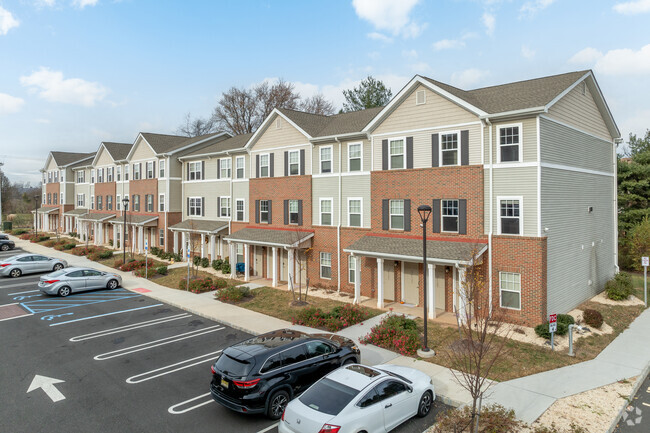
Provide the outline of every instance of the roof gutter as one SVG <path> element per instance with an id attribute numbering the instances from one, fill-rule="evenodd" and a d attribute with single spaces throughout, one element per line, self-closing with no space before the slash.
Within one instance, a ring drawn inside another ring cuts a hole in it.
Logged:
<path id="1" fill-rule="evenodd" d="M 495 119 L 500 118 L 517 116 L 546 113 L 548 111 L 546 106 L 535 107 L 509 111 L 479 116 L 479 119 L 484 120 Z"/>
<path id="2" fill-rule="evenodd" d="M 422 257 L 407 256 L 395 254 L 383 253 L 364 251 L 344 249 L 343 251 L 355 255 L 363 256 L 376 257 L 392 260 L 411 261 L 417 262 L 422 260 Z M 431 259 L 427 258 L 427 262 L 454 265 L 469 265 L 471 261 L 456 260 L 433 258 Z"/>
<path id="3" fill-rule="evenodd" d="M 344 139 L 350 137 L 364 137 L 369 140 L 370 134 L 367 132 L 360 131 L 356 132 L 342 134 L 328 135 L 330 136 L 315 137 L 309 140 L 313 143 L 322 142 L 335 141 L 339 142 L 340 139 Z"/>
<path id="4" fill-rule="evenodd" d="M 226 132 L 221 132 L 221 133 L 208 137 L 198 141 L 193 142 L 183 147 L 174 150 L 170 152 L 164 152 L 160 154 L 157 154 L 157 156 L 168 157 L 199 144 L 201 144 L 219 137 L 226 135 L 230 136 L 230 134 Z"/>
<path id="5" fill-rule="evenodd" d="M 209 158 L 214 156 L 223 155 L 228 155 L 238 153 L 245 153 L 246 151 L 245 147 L 233 149 L 219 151 L 207 153 L 192 155 L 187 155 L 176 158 L 180 161 L 183 161 L 195 159 L 199 159 L 207 157 Z"/>

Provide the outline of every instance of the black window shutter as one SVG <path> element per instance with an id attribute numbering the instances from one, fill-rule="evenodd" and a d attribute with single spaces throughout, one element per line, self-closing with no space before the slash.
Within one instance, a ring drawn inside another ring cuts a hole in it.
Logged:
<path id="1" fill-rule="evenodd" d="M 187 163 L 186 164 L 186 180 L 190 180 L 190 166 L 189 162 Z"/>
<path id="2" fill-rule="evenodd" d="M 289 223 L 289 202 L 288 200 L 284 200 L 284 225 L 288 225 Z"/>
<path id="3" fill-rule="evenodd" d="M 467 228 L 466 230 L 467 222 L 467 199 L 459 199 L 459 220 L 458 225 L 459 234 L 467 234 Z"/>
<path id="4" fill-rule="evenodd" d="M 306 150 L 302 149 L 300 151 L 300 175 L 304 175 L 305 173 L 305 151 Z"/>
<path id="5" fill-rule="evenodd" d="M 141 179 L 145 178 L 142 176 L 142 163 L 139 163 L 139 167 L 140 179 Z"/>
<path id="6" fill-rule="evenodd" d="M 156 163 L 154 160 L 153 165 L 153 167 L 152 178 L 156 178 L 157 177 L 156 174 Z"/>
<path id="7" fill-rule="evenodd" d="M 201 200 L 201 215 L 204 216 L 205 216 L 205 197 L 202 197 Z"/>
<path id="8" fill-rule="evenodd" d="M 439 167 L 439 134 L 432 134 L 431 138 L 432 140 L 432 167 Z"/>
<path id="9" fill-rule="evenodd" d="M 434 233 L 441 233 L 441 199 L 434 199 L 432 207 L 432 228 Z"/>
<path id="10" fill-rule="evenodd" d="M 298 200 L 298 225 L 301 226 L 303 225 L 303 217 L 302 210 L 303 210 L 302 206 L 303 202 L 302 200 Z"/>
<path id="11" fill-rule="evenodd" d="M 217 169 L 217 179 L 220 179 L 220 159 L 216 159 Z"/>
<path id="12" fill-rule="evenodd" d="M 406 140 L 406 168 L 408 169 L 412 169 L 413 167 L 413 137 L 407 137 Z"/>
<path id="13" fill-rule="evenodd" d="M 469 130 L 462 130 L 461 133 L 461 165 L 469 165 Z"/>
<path id="14" fill-rule="evenodd" d="M 270 164 L 269 171 L 269 175 L 270 177 L 274 177 L 274 153 L 270 153 L 269 158 L 269 166 Z"/>
<path id="15" fill-rule="evenodd" d="M 389 165 L 388 162 L 388 140 L 386 139 L 387 140 L 382 140 L 382 170 L 388 170 Z"/>
<path id="16" fill-rule="evenodd" d="M 383 199 L 382 202 L 382 229 L 385 230 L 389 230 L 390 225 L 389 224 L 389 217 L 390 219 L 389 210 L 389 199 Z"/>
<path id="17" fill-rule="evenodd" d="M 256 155 L 256 178 L 259 178 L 260 176 L 260 154 Z"/>
<path id="18" fill-rule="evenodd" d="M 284 176 L 288 176 L 289 175 L 288 158 L 288 151 L 285 151 L 284 154 Z"/>
<path id="19" fill-rule="evenodd" d="M 217 201 L 217 217 L 221 217 L 221 200 L 220 202 L 221 197 L 217 196 L 219 197 L 216 197 Z"/>
<path id="20" fill-rule="evenodd" d="M 190 213 L 190 199 L 191 198 L 187 197 L 187 202 L 186 213 L 189 217 Z"/>
<path id="21" fill-rule="evenodd" d="M 271 224 L 272 222 L 272 200 L 268 200 L 268 223 Z"/>
<path id="22" fill-rule="evenodd" d="M 255 200 L 255 223 L 259 223 L 260 221 L 260 216 L 259 212 L 260 208 L 260 200 Z M 259 161 L 259 155 L 258 157 L 258 163 Z"/>
<path id="23" fill-rule="evenodd" d="M 404 231 L 411 231 L 411 200 L 409 199 L 405 199 L 404 202 Z"/>
<path id="24" fill-rule="evenodd" d="M 205 161 L 201 161 L 201 178 L 202 180 L 205 179 Z"/>

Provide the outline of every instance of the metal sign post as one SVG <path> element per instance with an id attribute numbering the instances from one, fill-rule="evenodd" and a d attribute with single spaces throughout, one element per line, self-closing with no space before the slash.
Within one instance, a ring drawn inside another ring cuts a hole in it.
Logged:
<path id="1" fill-rule="evenodd" d="M 646 309 L 648 307 L 647 290 L 647 270 L 649 265 L 650 267 L 650 257 L 642 257 L 642 265 L 644 268 L 644 300 Z"/>
<path id="2" fill-rule="evenodd" d="M 144 244 L 145 254 L 145 278 L 148 278 L 148 240 L 145 240 Z"/>
<path id="3" fill-rule="evenodd" d="M 554 350 L 554 333 L 556 332 L 557 328 L 557 314 L 550 314 L 549 317 L 549 330 L 551 334 L 551 349 Z"/>
<path id="4" fill-rule="evenodd" d="M 186 291 L 189 291 L 190 271 L 190 258 L 189 241 L 186 245 L 186 253 L 188 266 L 187 269 L 187 278 Z"/>

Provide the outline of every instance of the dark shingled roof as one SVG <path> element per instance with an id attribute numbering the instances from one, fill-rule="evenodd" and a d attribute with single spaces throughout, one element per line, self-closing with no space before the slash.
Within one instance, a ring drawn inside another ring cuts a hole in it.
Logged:
<path id="1" fill-rule="evenodd" d="M 196 142 L 223 134 L 223 132 L 218 132 L 195 137 L 191 137 L 143 132 L 141 134 L 157 154 L 167 153 L 184 147 Z"/>
<path id="2" fill-rule="evenodd" d="M 103 142 L 103 144 L 113 159 L 113 160 L 118 161 L 126 159 L 127 156 L 131 149 L 133 145 L 128 143 L 107 142 Z"/>
<path id="3" fill-rule="evenodd" d="M 170 226 L 170 229 L 175 230 L 191 231 L 216 233 L 217 232 L 228 227 L 228 222 L 226 221 L 207 220 L 197 219 L 188 219 L 174 225 Z"/>
<path id="4" fill-rule="evenodd" d="M 84 214 L 88 213 L 88 209 L 80 208 L 76 208 L 78 209 L 74 209 L 64 212 L 64 215 L 68 215 L 81 216 L 86 215 Z"/>
<path id="5" fill-rule="evenodd" d="M 466 91 L 426 77 L 421 77 L 426 80 L 459 98 L 490 114 L 543 106 L 547 104 L 590 71 L 584 70 L 551 76 L 521 81 Z"/>
<path id="6" fill-rule="evenodd" d="M 321 137 L 358 132 L 360 132 L 384 107 L 377 107 L 353 112 L 342 113 L 330 116 L 312 114 L 283 108 L 277 109 L 284 115 L 295 123 L 312 137 Z"/>
<path id="7" fill-rule="evenodd" d="M 155 224 L 155 221 L 158 220 L 158 215 L 153 214 L 151 215 L 134 215 L 129 213 L 127 214 L 126 223 L 128 225 L 142 225 L 146 223 Z M 108 222 L 114 224 L 123 224 L 124 218 L 123 216 L 119 216 L 118 218 Z"/>
<path id="8" fill-rule="evenodd" d="M 247 243 L 251 243 L 267 245 L 275 245 L 287 247 L 306 240 L 313 236 L 313 232 L 298 231 L 292 230 L 258 229 L 259 228 L 244 228 L 227 236 L 224 240 L 241 241 Z"/>
<path id="9" fill-rule="evenodd" d="M 400 256 L 411 257 L 416 261 L 422 261 L 422 239 L 412 239 L 366 235 L 343 250 L 347 252 L 357 252 L 361 255 L 365 254 L 369 255 Z M 433 260 L 438 259 L 465 262 L 471 260 L 474 251 L 479 252 L 484 248 L 486 244 L 480 243 L 461 242 L 453 241 L 441 241 L 427 240 L 427 258 Z"/>
<path id="10" fill-rule="evenodd" d="M 239 149 L 243 149 L 246 144 L 250 138 L 254 134 L 250 133 L 245 134 L 237 135 L 219 142 L 200 149 L 194 151 L 184 156 L 191 156 L 202 155 L 221 152 L 231 150 Z"/>
<path id="11" fill-rule="evenodd" d="M 76 153 L 70 152 L 52 151 L 51 153 L 53 158 L 55 162 L 58 166 L 66 166 L 71 164 L 94 156 L 96 152 L 86 153 Z"/>
<path id="12" fill-rule="evenodd" d="M 103 221 L 117 217 L 116 216 L 116 214 L 112 213 L 88 213 L 80 217 L 81 220 L 92 221 Z"/>

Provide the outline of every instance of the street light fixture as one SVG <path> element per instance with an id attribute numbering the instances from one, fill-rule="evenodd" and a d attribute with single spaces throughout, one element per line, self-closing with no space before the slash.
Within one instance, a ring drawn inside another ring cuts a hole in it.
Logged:
<path id="1" fill-rule="evenodd" d="M 128 206 L 129 201 L 128 196 L 124 196 L 122 200 L 124 217 L 123 230 L 121 242 L 122 242 L 123 250 L 123 263 L 126 263 L 126 217 Z"/>
<path id="2" fill-rule="evenodd" d="M 426 225 L 432 211 L 431 206 L 425 205 L 420 205 L 417 209 L 422 222 L 423 250 L 423 271 L 424 315 L 424 333 L 422 345 L 422 349 L 417 352 L 424 357 L 429 357 L 435 355 L 434 351 L 429 349 L 428 344 L 428 333 L 427 329 L 428 315 L 427 309 L 428 305 L 427 294 L 428 289 L 427 282 L 427 267 L 426 234 L 427 232 Z"/>
<path id="3" fill-rule="evenodd" d="M 36 222 L 35 227 L 35 235 L 38 236 L 38 215 L 39 203 L 40 195 L 36 195 L 34 196 L 35 206 L 35 218 Z"/>

